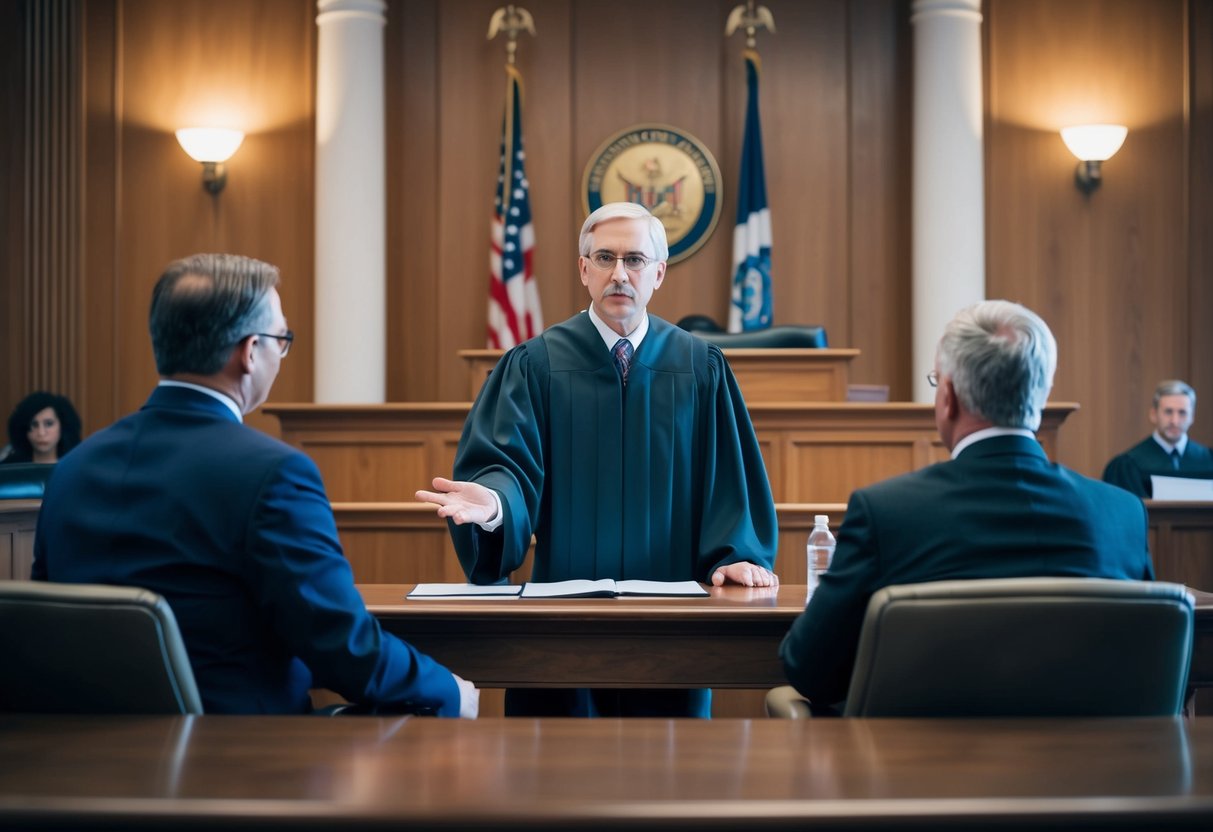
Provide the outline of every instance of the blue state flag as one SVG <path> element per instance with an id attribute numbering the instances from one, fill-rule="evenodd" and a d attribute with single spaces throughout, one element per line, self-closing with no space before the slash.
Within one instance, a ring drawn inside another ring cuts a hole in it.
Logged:
<path id="1" fill-rule="evenodd" d="M 759 59 L 756 53 L 745 53 L 748 99 L 740 170 L 737 218 L 734 233 L 733 258 L 733 286 L 728 331 L 737 332 L 766 328 L 772 324 L 771 260 L 771 224 L 766 192 L 758 98 Z"/>

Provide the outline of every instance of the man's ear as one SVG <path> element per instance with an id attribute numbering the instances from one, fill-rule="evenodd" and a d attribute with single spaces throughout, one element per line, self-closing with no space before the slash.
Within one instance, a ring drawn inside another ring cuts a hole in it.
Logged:
<path id="1" fill-rule="evenodd" d="M 953 384 L 950 378 L 942 381 L 944 402 L 943 401 L 945 415 L 950 420 L 954 420 L 958 418 L 960 409 L 958 398 Z"/>
<path id="2" fill-rule="evenodd" d="M 253 372 L 255 356 L 255 347 L 258 336 L 251 334 L 236 344 L 228 363 L 239 371 L 239 375 L 248 375 Z"/>

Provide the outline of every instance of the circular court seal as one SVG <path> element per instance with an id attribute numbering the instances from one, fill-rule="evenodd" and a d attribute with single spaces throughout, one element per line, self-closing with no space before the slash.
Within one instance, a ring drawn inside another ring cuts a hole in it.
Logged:
<path id="1" fill-rule="evenodd" d="M 607 139 L 592 156 L 586 167 L 582 184 L 583 204 L 588 214 L 606 203 L 621 201 L 639 203 L 661 220 L 666 230 L 670 248 L 668 262 L 675 263 L 690 256 L 704 244 L 716 226 L 721 210 L 721 176 L 716 160 L 700 141 L 681 129 L 662 124 L 640 124 L 628 128 Z"/>

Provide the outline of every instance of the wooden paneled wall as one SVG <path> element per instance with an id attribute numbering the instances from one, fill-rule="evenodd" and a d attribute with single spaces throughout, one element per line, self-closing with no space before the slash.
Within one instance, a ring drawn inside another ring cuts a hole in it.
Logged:
<path id="1" fill-rule="evenodd" d="M 891 385 L 894 399 L 907 396 L 908 210 L 908 2 L 830 1 L 776 5 L 777 36 L 761 36 L 763 129 L 773 221 L 776 322 L 825 324 L 833 345 L 861 348 L 853 379 Z M 731 234 L 745 97 L 740 35 L 726 42 L 722 31 L 732 0 L 623 0 L 606 5 L 588 0 L 532 0 L 538 38 L 523 37 L 517 62 L 526 82 L 523 119 L 537 241 L 536 262 L 546 323 L 559 322 L 588 304 L 576 273 L 576 238 L 584 213 L 578 191 L 585 166 L 602 140 L 642 121 L 672 124 L 694 135 L 715 154 L 724 178 L 724 209 L 716 231 L 699 253 L 672 267 L 651 308 L 670 320 L 697 311 L 725 320 L 730 287 Z M 396 400 L 456 399 L 465 395 L 454 348 L 483 346 L 488 275 L 487 236 L 504 94 L 504 45 L 484 40 L 484 30 L 498 0 L 457 2 L 397 2 L 390 5 L 388 33 L 389 144 L 390 320 L 401 323 L 389 332 L 389 398 Z"/>
<path id="2" fill-rule="evenodd" d="M 140 405 L 155 377 L 145 328 L 149 291 L 165 262 L 195 251 L 224 249 L 261 257 L 282 266 L 285 311 L 299 338 L 274 391 L 274 401 L 311 401 L 313 360 L 313 158 L 316 15 L 314 0 L 18 0 L 0 5 L 0 240 L 0 345 L 5 351 L 0 404 L 5 411 L 32 386 L 68 387 L 91 431 Z M 1213 397 L 1213 242 L 1213 1 L 1204 0 L 985 0 L 987 294 L 1017 298 L 1041 311 L 1060 337 L 1061 365 L 1053 398 L 1083 405 L 1065 431 L 1061 458 L 1088 474 L 1145 433 L 1147 397 L 1157 378 L 1179 374 Z M 769 0 L 779 33 L 760 35 L 764 140 L 773 219 L 776 322 L 823 323 L 834 346 L 859 348 L 852 381 L 889 385 L 893 401 L 909 396 L 911 375 L 929 369 L 910 366 L 909 179 L 911 101 L 909 0 Z M 641 121 L 669 122 L 697 136 L 718 157 L 725 187 L 721 223 L 704 249 L 672 268 L 653 309 L 669 319 L 697 311 L 723 318 L 728 297 L 730 237 L 745 96 L 738 37 L 725 41 L 722 24 L 736 0 L 531 0 L 539 37 L 524 36 L 518 55 L 526 91 L 524 121 L 538 244 L 536 259 L 546 320 L 559 321 L 586 303 L 575 273 L 575 236 L 583 215 L 577 190 L 587 158 L 607 135 Z M 503 96 L 503 44 L 483 37 L 497 0 L 389 0 L 385 38 L 388 141 L 388 392 L 393 401 L 463 400 L 466 378 L 456 350 L 483 346 L 488 233 Z M 70 160 L 81 174 L 77 196 L 34 174 L 30 154 L 50 152 L 28 123 L 34 53 L 74 79 L 75 92 L 59 97 L 82 116 Z M 1103 189 L 1085 199 L 1070 183 L 1074 163 L 1055 132 L 1063 124 L 1100 118 L 1126 122 L 1131 130 L 1123 151 L 1106 165 Z M 202 191 L 199 167 L 177 147 L 172 130 L 200 122 L 229 122 L 249 132 L 219 198 Z M 75 258 L 62 268 L 30 269 L 40 245 L 26 197 L 50 189 L 81 223 Z M 60 13 L 70 37 L 35 42 L 34 8 Z M 36 327 L 27 301 L 39 291 L 54 328 Z M 1193 435 L 1213 441 L 1213 416 L 1202 406 Z M 350 343 L 348 361 L 359 361 L 362 344 Z"/>
<path id="3" fill-rule="evenodd" d="M 1040 312 L 1056 333 L 1061 357 L 1053 394 L 1084 405 L 1068 422 L 1060 460 L 1097 477 L 1108 458 L 1148 433 L 1147 409 L 1157 380 L 1184 377 L 1207 397 L 1213 397 L 1213 259 L 1207 238 L 1213 225 L 1213 142 L 1209 134 L 1213 3 L 1145 0 L 986 0 L 987 123 L 987 295 L 1020 300 Z M 1130 130 L 1122 150 L 1104 165 L 1103 187 L 1086 197 L 1073 184 L 1074 159 L 1057 135 L 1062 126 L 1099 122 L 1124 123 Z M 1213 437 L 1207 404 L 1198 410 L 1194 435 L 1207 444 Z"/>

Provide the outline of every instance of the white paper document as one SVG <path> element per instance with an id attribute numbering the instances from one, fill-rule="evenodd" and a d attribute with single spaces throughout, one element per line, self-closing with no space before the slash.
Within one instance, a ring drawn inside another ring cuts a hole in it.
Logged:
<path id="1" fill-rule="evenodd" d="M 1213 501 L 1213 479 L 1201 479 L 1151 475 L 1153 499 L 1169 501 Z"/>
<path id="2" fill-rule="evenodd" d="M 640 596 L 704 597 L 710 594 L 696 581 L 667 582 L 663 581 L 598 579 L 600 580 L 571 580 L 555 582 L 526 582 L 520 597 L 529 598 L 608 597 L 625 595 Z"/>
<path id="3" fill-rule="evenodd" d="M 522 588 L 520 585 L 480 585 L 456 583 L 420 583 L 405 597 L 409 599 L 440 598 L 505 598 L 518 596 Z"/>

